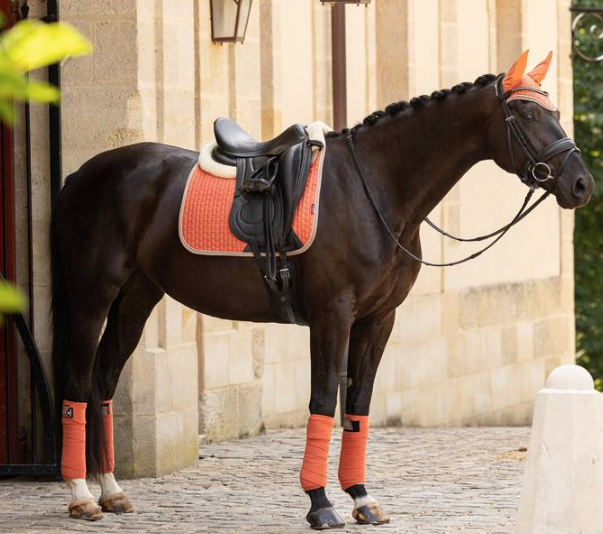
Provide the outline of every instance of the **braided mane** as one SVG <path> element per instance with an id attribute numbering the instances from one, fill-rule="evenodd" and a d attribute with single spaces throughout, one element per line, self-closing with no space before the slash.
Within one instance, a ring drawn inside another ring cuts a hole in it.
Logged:
<path id="1" fill-rule="evenodd" d="M 372 126 L 385 116 L 394 116 L 409 109 L 417 109 L 425 106 L 432 101 L 442 101 L 451 94 L 462 94 L 476 87 L 483 87 L 490 84 L 496 80 L 497 76 L 493 74 L 486 74 L 477 78 L 473 83 L 469 82 L 464 82 L 454 86 L 450 89 L 444 89 L 435 91 L 430 95 L 422 95 L 411 99 L 410 102 L 406 101 L 401 101 L 390 104 L 383 110 L 376 111 L 370 114 L 361 122 L 350 129 L 346 128 L 339 132 L 333 131 L 326 134 L 326 137 L 338 137 L 342 135 L 346 135 L 349 131 L 355 132 L 362 127 L 367 126 Z"/>

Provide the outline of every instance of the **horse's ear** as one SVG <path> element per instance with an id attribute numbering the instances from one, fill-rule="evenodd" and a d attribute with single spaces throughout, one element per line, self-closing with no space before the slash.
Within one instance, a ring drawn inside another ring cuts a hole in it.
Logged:
<path id="1" fill-rule="evenodd" d="M 539 64 L 530 72 L 528 74 L 536 83 L 540 84 L 545 77 L 549 69 L 552 60 L 553 52 L 551 51 L 546 58 L 546 59 Z"/>
<path id="2" fill-rule="evenodd" d="M 503 81 L 503 91 L 507 91 L 519 85 L 526 68 L 529 50 L 525 50 L 519 57 L 513 65 L 507 72 L 505 77 Z"/>

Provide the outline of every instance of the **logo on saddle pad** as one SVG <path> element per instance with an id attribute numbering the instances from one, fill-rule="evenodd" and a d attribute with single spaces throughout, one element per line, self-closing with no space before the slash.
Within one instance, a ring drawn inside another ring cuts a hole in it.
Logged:
<path id="1" fill-rule="evenodd" d="M 72 419 L 74 414 L 73 407 L 63 407 L 62 412 L 63 417 L 66 418 Z"/>

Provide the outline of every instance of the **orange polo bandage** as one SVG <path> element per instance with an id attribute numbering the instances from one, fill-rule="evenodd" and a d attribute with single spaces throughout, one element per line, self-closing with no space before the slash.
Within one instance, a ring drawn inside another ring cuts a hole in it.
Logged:
<path id="1" fill-rule="evenodd" d="M 327 468 L 329 448 L 334 421 L 333 417 L 311 414 L 308 421 L 307 428 L 307 438 L 305 452 L 300 475 L 300 479 L 301 485 L 304 491 L 308 491 L 326 486 L 327 482 Z"/>
<path id="2" fill-rule="evenodd" d="M 62 420 L 63 438 L 62 451 L 61 472 L 64 479 L 70 479 L 74 478 L 85 479 L 86 475 L 86 453 L 85 449 L 86 437 L 86 403 L 75 402 L 64 400 L 62 408 Z"/>
<path id="3" fill-rule="evenodd" d="M 362 484 L 365 482 L 366 462 L 366 449 L 369 429 L 368 416 L 350 415 L 346 414 L 343 433 L 339 466 L 338 475 L 342 490 L 344 490 L 356 484 Z"/>
<path id="4" fill-rule="evenodd" d="M 102 473 L 112 473 L 114 470 L 114 454 L 113 431 L 113 415 L 112 400 L 102 401 L 101 404 L 103 427 L 102 452 L 100 471 Z"/>

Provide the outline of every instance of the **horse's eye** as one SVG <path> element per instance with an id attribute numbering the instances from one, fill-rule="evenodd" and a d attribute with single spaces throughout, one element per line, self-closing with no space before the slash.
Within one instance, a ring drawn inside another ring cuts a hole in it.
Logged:
<path id="1" fill-rule="evenodd" d="M 533 122 L 535 119 L 534 115 L 531 113 L 525 113 L 524 115 L 524 119 L 529 122 Z"/>

